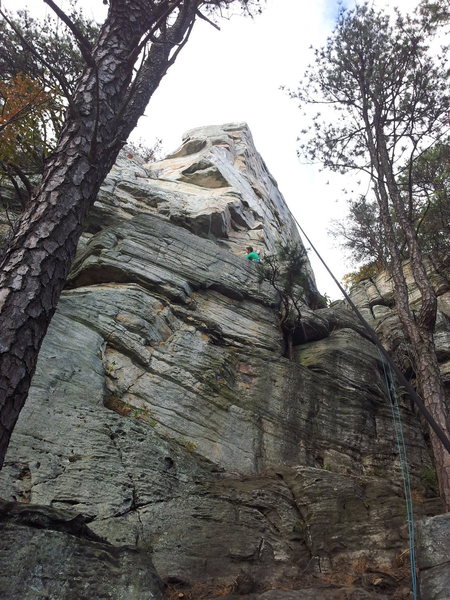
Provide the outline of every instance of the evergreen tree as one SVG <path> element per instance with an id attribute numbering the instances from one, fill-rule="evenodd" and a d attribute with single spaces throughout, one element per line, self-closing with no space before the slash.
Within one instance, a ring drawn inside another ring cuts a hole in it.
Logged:
<path id="1" fill-rule="evenodd" d="M 293 94 L 304 102 L 325 103 L 329 110 L 325 115 L 318 115 L 312 127 L 312 136 L 302 144 L 301 150 L 304 155 L 336 171 L 343 172 L 357 170 L 367 173 L 371 181 L 373 196 L 377 203 L 389 267 L 393 278 L 396 309 L 412 350 L 417 384 L 428 409 L 443 431 L 450 437 L 446 399 L 433 339 L 437 305 L 436 296 L 428 275 L 414 220 L 414 163 L 436 141 L 448 135 L 450 102 L 446 59 L 444 54 L 434 57 L 428 51 L 429 42 L 426 32 L 415 19 L 397 14 L 394 20 L 364 3 L 349 11 L 341 11 L 335 30 L 323 48 L 316 50 L 314 65 L 309 69 L 299 91 Z M 432 430 L 431 438 L 442 497 L 446 508 L 450 510 L 450 456 Z M 413 276 L 421 297 L 421 308 L 415 315 L 408 304 L 408 291 L 402 267 L 403 253 L 409 258 Z"/>
<path id="2" fill-rule="evenodd" d="M 286 344 L 286 355 L 290 360 L 294 360 L 294 338 L 296 334 L 302 327 L 302 316 L 301 303 L 305 285 L 309 281 L 304 271 L 307 260 L 305 249 L 299 243 L 279 243 L 275 253 L 265 257 L 263 262 L 258 263 L 258 267 L 261 281 L 265 280 L 277 291 L 279 299 L 279 322 Z"/>
<path id="3" fill-rule="evenodd" d="M 399 186 L 403 199 L 409 198 L 409 187 L 412 186 L 411 202 L 409 206 L 411 221 L 414 225 L 421 251 L 432 263 L 435 271 L 448 280 L 449 276 L 448 271 L 450 256 L 450 145 L 448 140 L 438 143 L 418 157 L 412 164 L 411 176 L 404 174 L 399 177 Z M 348 205 L 349 212 L 347 218 L 333 223 L 331 233 L 349 253 L 353 261 L 362 263 L 357 272 L 348 274 L 347 278 L 348 282 L 355 283 L 365 277 L 373 276 L 383 268 L 388 267 L 389 255 L 383 233 L 378 204 L 375 199 L 367 196 L 362 196 L 356 200 L 349 200 Z M 407 258 L 407 245 L 405 237 L 396 220 L 395 213 L 390 212 L 395 228 L 396 237 L 402 258 Z"/>

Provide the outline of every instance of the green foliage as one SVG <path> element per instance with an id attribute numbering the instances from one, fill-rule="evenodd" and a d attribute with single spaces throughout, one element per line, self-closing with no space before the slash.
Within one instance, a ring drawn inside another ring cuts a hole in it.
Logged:
<path id="1" fill-rule="evenodd" d="M 40 162 L 45 157 L 47 134 L 54 122 L 61 118 L 63 108 L 57 91 L 45 87 L 42 82 L 22 73 L 19 73 L 10 79 L 0 81 L 0 163 L 6 172 L 8 165 L 11 169 L 14 167 L 26 171 L 29 164 L 34 159 Z"/>
<path id="2" fill-rule="evenodd" d="M 417 234 L 422 250 L 433 258 L 435 262 L 444 266 L 450 252 L 450 140 L 448 137 L 445 141 L 440 141 L 417 158 L 412 167 L 411 185 L 413 186 L 414 202 L 412 206 L 412 214 Z M 408 186 L 406 178 L 401 181 L 403 187 Z"/>
<path id="3" fill-rule="evenodd" d="M 386 246 L 379 215 L 379 209 L 376 201 L 370 199 L 366 196 L 361 196 L 356 200 L 348 200 L 348 215 L 346 219 L 342 219 L 338 221 L 333 221 L 330 232 L 333 237 L 340 241 L 342 245 L 349 253 L 353 262 L 385 263 L 386 255 Z"/>
<path id="4" fill-rule="evenodd" d="M 307 262 L 306 252 L 300 244 L 296 243 L 278 243 L 276 253 L 266 256 L 263 262 L 257 264 L 259 272 L 259 281 L 267 280 L 276 290 L 285 295 L 292 296 L 296 286 L 304 286 L 307 281 L 307 277 L 304 272 L 303 268 Z"/>
<path id="5" fill-rule="evenodd" d="M 326 293 L 324 294 L 319 294 L 317 298 L 317 302 L 318 304 L 317 308 L 324 308 L 329 307 L 331 306 L 333 301 L 332 300 L 330 296 Z"/>
<path id="6" fill-rule="evenodd" d="M 10 78 L 20 73 L 26 74 L 35 80 L 50 88 L 60 88 L 61 92 L 69 96 L 73 93 L 76 82 L 84 66 L 84 62 L 68 28 L 60 20 L 48 15 L 41 19 L 33 18 L 27 10 L 21 10 L 14 13 L 6 13 L 4 18 L 0 23 L 0 36 L 2 43 L 0 50 L 0 72 L 4 78 Z M 82 10 L 76 8 L 76 3 L 72 3 L 68 16 L 87 39 L 93 41 L 98 34 L 99 28 L 97 24 L 83 16 Z"/>
<path id="7" fill-rule="evenodd" d="M 353 169 L 362 169 L 371 174 L 375 157 L 370 155 L 367 142 L 370 135 L 376 139 L 381 126 L 390 154 L 390 160 L 397 164 L 405 160 L 413 149 L 415 153 L 421 143 L 429 143 L 430 136 L 442 136 L 443 120 L 450 106 L 445 54 L 434 57 L 427 51 L 426 35 L 413 18 L 397 15 L 393 21 L 387 14 L 369 7 L 366 2 L 349 11 L 341 10 L 335 30 L 324 47 L 315 50 L 315 61 L 306 72 L 302 86 L 290 94 L 304 103 L 327 105 L 327 114 L 316 113 L 313 125 L 302 132 L 306 139 L 300 147 L 300 153 L 314 162 L 320 162 L 330 169 L 343 172 Z"/>
<path id="8" fill-rule="evenodd" d="M 372 262 L 367 264 L 363 265 L 356 271 L 345 274 L 342 278 L 342 282 L 346 290 L 348 291 L 355 285 L 366 279 L 374 277 L 379 273 L 382 268 L 382 264 L 376 262 Z"/>
<path id="9" fill-rule="evenodd" d="M 399 177 L 399 188 L 405 203 L 409 205 L 410 220 L 414 225 L 421 251 L 431 258 L 436 269 L 445 274 L 450 250 L 450 140 L 439 142 L 415 159 L 411 166 L 411 173 L 405 174 Z M 349 214 L 346 220 L 335 222 L 331 232 L 333 236 L 341 241 L 343 247 L 347 249 L 355 262 L 363 262 L 363 266 L 356 271 L 344 276 L 343 281 L 347 288 L 366 278 L 376 275 L 389 258 L 377 203 L 363 196 L 356 201 L 349 201 Z M 399 250 L 403 256 L 407 245 L 404 236 L 397 222 L 395 213 L 390 215 L 395 228 Z M 410 187 L 412 192 L 412 201 L 408 203 Z"/>
<path id="10" fill-rule="evenodd" d="M 427 467 L 423 469 L 421 476 L 422 483 L 433 491 L 438 493 L 438 483 L 436 471 L 433 467 Z"/>
<path id="11" fill-rule="evenodd" d="M 0 185 L 5 178 L 11 182 L 24 205 L 43 170 L 45 161 L 54 148 L 62 127 L 67 107 L 84 64 L 80 53 L 66 27 L 57 19 L 47 16 L 42 19 L 33 18 L 26 10 L 13 13 L 4 13 L 4 18 L 0 22 L 0 62 L 1 84 L 0 111 L 3 117 L 14 113 L 14 118 L 8 120 L 0 131 Z M 69 16 L 88 39 L 93 39 L 98 31 L 98 25 L 84 18 L 73 2 Z"/>
<path id="12" fill-rule="evenodd" d="M 307 257 L 305 249 L 298 243 L 279 243 L 275 254 L 266 256 L 263 262 L 258 263 L 259 276 L 260 282 L 267 281 L 278 293 L 280 302 L 279 319 L 280 326 L 285 336 L 288 347 L 288 357 L 293 359 L 292 349 L 293 337 L 296 330 L 301 324 L 302 317 L 301 306 L 301 299 L 304 294 L 304 289 L 309 280 L 304 268 L 307 263 Z"/>
<path id="13" fill-rule="evenodd" d="M 427 33 L 416 17 L 397 15 L 393 17 L 364 3 L 351 10 L 342 10 L 335 29 L 323 48 L 315 49 L 315 62 L 308 70 L 302 86 L 290 94 L 305 104 L 326 104 L 326 114 L 317 113 L 311 126 L 302 132 L 304 141 L 298 152 L 313 162 L 321 162 L 325 167 L 343 173 L 356 169 L 370 177 L 372 188 L 366 195 L 349 202 L 349 217 L 344 221 L 333 225 L 332 234 L 342 240 L 356 262 L 363 262 L 370 269 L 373 265 L 390 264 L 395 252 L 400 260 L 411 255 L 415 236 L 426 254 L 437 248 L 436 256 L 448 253 L 449 228 L 448 173 L 448 144 L 441 141 L 450 130 L 448 117 L 450 106 L 448 61 L 445 53 L 430 52 L 431 34 Z M 355 273 L 356 279 L 366 274 Z"/>
<path id="14" fill-rule="evenodd" d="M 419 12 L 422 16 L 424 25 L 427 29 L 434 29 L 450 22 L 450 7 L 447 0 L 422 0 L 419 6 Z"/>

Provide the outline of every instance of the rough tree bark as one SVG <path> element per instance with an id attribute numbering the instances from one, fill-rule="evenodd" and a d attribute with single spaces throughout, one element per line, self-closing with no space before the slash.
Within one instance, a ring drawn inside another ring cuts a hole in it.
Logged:
<path id="1" fill-rule="evenodd" d="M 433 341 L 437 304 L 435 292 L 425 267 L 414 222 L 414 163 L 421 154 L 448 134 L 448 113 L 450 105 L 448 90 L 448 67 L 445 54 L 430 55 L 429 50 L 432 40 L 417 19 L 399 13 L 393 18 L 383 11 L 376 10 L 367 1 L 339 14 L 336 27 L 323 48 L 316 51 L 314 69 L 309 70 L 296 96 L 308 104 L 319 102 L 335 109 L 330 118 L 318 112 L 310 130 L 311 136 L 301 147 L 301 152 L 315 162 L 319 159 L 325 166 L 339 172 L 361 171 L 370 175 L 378 201 L 383 232 L 388 248 L 388 265 L 393 277 L 396 308 L 406 337 L 412 349 L 417 384 L 425 405 L 446 436 L 450 437 L 447 405 Z M 440 487 L 445 507 L 450 510 L 450 456 L 439 439 L 431 431 L 431 437 Z M 421 305 L 417 318 L 409 306 L 408 290 L 402 266 L 402 252 L 397 237 L 400 228 L 404 237 L 414 279 L 421 296 Z M 408 194 L 402 194 L 398 183 L 405 175 L 409 176 Z"/>
<path id="2" fill-rule="evenodd" d="M 389 268 L 392 274 L 397 313 L 411 347 L 418 388 L 427 408 L 446 436 L 450 439 L 450 430 L 446 398 L 435 349 L 433 335 L 437 310 L 437 299 L 431 282 L 425 268 L 422 254 L 418 242 L 414 224 L 407 216 L 393 172 L 393 168 L 388 155 L 386 141 L 381 123 L 377 123 L 377 135 L 375 139 L 368 127 L 368 146 L 377 175 L 375 182 L 375 191 L 380 210 L 381 221 L 390 255 Z M 391 206 L 408 243 L 408 250 L 413 277 L 421 294 L 421 306 L 417 316 L 413 314 L 409 305 L 408 289 L 403 270 L 403 262 L 396 240 L 390 207 Z M 450 455 L 430 427 L 430 439 L 435 460 L 438 483 L 445 510 L 450 511 Z M 366 114 L 365 121 L 367 127 L 369 122 Z"/>
<path id="3" fill-rule="evenodd" d="M 113 164 L 119 151 L 145 109 L 151 96 L 188 37 L 203 0 L 110 0 L 108 15 L 94 46 L 88 49 L 84 39 L 78 41 L 87 64 L 70 103 L 68 115 L 56 149 L 45 169 L 41 185 L 21 218 L 16 236 L 2 259 L 0 278 L 0 468 L 3 463 L 11 434 L 27 395 L 40 347 L 67 277 L 86 216 L 95 199 L 101 183 Z M 133 79 L 134 64 L 146 52 Z M 152 43 L 150 49 L 143 50 L 146 35 Z"/>

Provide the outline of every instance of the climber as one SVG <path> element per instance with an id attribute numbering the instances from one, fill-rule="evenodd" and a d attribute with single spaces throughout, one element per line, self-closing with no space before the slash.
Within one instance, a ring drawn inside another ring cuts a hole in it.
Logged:
<path id="1" fill-rule="evenodd" d="M 246 258 L 254 262 L 260 262 L 260 257 L 258 253 L 253 250 L 253 247 L 250 246 L 246 248 L 247 254 Z"/>

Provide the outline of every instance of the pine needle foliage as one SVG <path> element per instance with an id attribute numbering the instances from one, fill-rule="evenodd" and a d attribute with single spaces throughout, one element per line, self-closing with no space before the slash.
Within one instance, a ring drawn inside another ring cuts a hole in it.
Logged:
<path id="1" fill-rule="evenodd" d="M 301 305 L 304 289 L 308 282 L 308 277 L 305 272 L 307 261 L 306 250 L 298 243 L 278 243 L 275 253 L 264 258 L 264 261 L 258 264 L 260 282 L 266 281 L 277 291 L 279 298 L 279 324 L 282 330 L 287 346 L 286 351 L 288 358 L 293 359 L 293 342 L 295 331 L 302 327 L 302 314 Z"/>
<path id="2" fill-rule="evenodd" d="M 23 207 L 30 198 L 34 186 L 39 180 L 47 159 L 53 150 L 63 125 L 67 108 L 74 92 L 76 82 L 83 69 L 83 60 L 80 52 L 64 25 L 49 15 L 40 19 L 33 17 L 26 9 L 15 12 L 4 11 L 0 20 L 0 37 L 2 41 L 0 49 L 0 184 L 12 185 Z M 70 16 L 88 40 L 95 38 L 99 30 L 98 25 L 86 18 L 73 1 Z"/>

